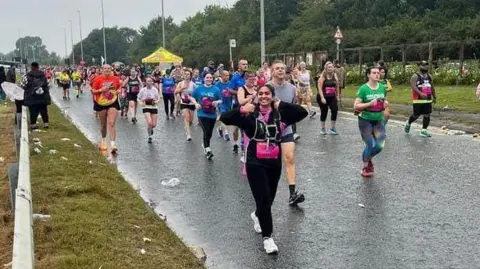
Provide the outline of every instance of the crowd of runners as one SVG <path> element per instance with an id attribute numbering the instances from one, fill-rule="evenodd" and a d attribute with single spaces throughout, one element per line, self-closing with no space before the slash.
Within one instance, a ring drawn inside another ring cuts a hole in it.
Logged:
<path id="1" fill-rule="evenodd" d="M 240 161 L 244 163 L 243 172 L 247 177 L 257 208 L 251 215 L 255 231 L 263 235 L 265 252 L 274 253 L 279 250 L 272 238 L 273 225 L 271 207 L 274 200 L 283 165 L 286 169 L 286 178 L 290 194 L 288 203 L 293 206 L 303 202 L 306 197 L 296 189 L 295 143 L 300 137 L 296 130 L 296 123 L 307 117 L 316 118 L 316 113 L 312 106 L 313 95 L 312 86 L 317 88 L 316 100 L 320 108 L 320 125 L 319 132 L 323 135 L 339 135 L 336 123 L 341 96 L 346 80 L 345 72 L 338 62 L 326 62 L 322 70 L 316 74 L 311 74 L 304 62 L 288 67 L 280 60 L 265 64 L 257 71 L 250 71 L 247 60 L 243 59 L 238 62 L 238 69 L 234 72 L 224 70 L 222 65 L 216 69 L 212 61 L 202 70 L 184 67 L 180 64 L 173 65 L 170 69 L 162 70 L 158 67 L 151 71 L 139 66 L 125 67 L 105 65 L 101 67 L 45 70 L 46 76 L 63 89 L 63 100 L 70 100 L 70 88 L 74 90 L 73 97 L 78 98 L 84 93 L 84 89 L 90 89 L 94 114 L 100 122 L 101 140 L 99 144 L 100 150 L 117 154 L 115 121 L 119 115 L 136 124 L 139 107 L 147 124 L 148 143 L 152 143 L 159 118 L 172 121 L 182 116 L 187 144 L 192 140 L 192 126 L 198 124 L 203 131 L 202 144 L 206 159 L 213 160 L 214 154 L 210 142 L 214 133 L 226 141 L 232 141 L 232 152 L 240 154 Z M 359 87 L 354 104 L 354 112 L 358 117 L 359 132 L 366 146 L 362 155 L 363 163 L 361 173 L 362 177 L 373 177 L 374 167 L 372 160 L 384 148 L 386 137 L 385 127 L 391 114 L 386 94 L 393 89 L 387 77 L 389 69 L 380 61 L 366 69 L 366 84 Z M 423 127 L 420 136 L 431 137 L 427 130 L 436 96 L 431 77 L 428 73 L 428 63 L 420 62 L 418 71 L 411 79 L 413 107 L 413 113 L 405 124 L 405 132 L 409 134 L 411 124 L 423 114 Z M 328 129 L 326 122 L 330 111 L 330 123 Z M 160 104 L 163 100 L 164 113 L 160 111 Z M 110 142 L 108 147 L 107 134 Z"/>

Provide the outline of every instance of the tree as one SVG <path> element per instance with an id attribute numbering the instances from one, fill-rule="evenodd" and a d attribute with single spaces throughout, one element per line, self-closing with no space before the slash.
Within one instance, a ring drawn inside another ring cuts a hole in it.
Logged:
<path id="1" fill-rule="evenodd" d="M 109 28 L 105 28 L 105 32 L 107 56 L 107 61 L 110 63 L 116 61 L 127 62 L 127 53 L 129 49 L 138 37 L 138 33 L 134 29 L 123 27 L 124 28 L 113 27 Z M 87 64 L 99 64 L 104 53 L 103 40 L 103 33 L 102 29 L 94 29 L 83 41 L 84 59 Z M 80 42 L 74 45 L 73 51 L 75 54 L 75 64 L 79 64 L 81 57 L 81 53 Z M 69 57 L 71 57 L 70 53 Z"/>

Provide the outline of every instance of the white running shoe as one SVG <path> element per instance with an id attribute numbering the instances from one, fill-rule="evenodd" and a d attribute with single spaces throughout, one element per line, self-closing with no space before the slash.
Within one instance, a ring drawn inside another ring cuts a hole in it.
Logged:
<path id="1" fill-rule="evenodd" d="M 250 216 L 254 223 L 254 228 L 255 232 L 260 234 L 261 232 L 262 234 L 262 231 L 259 220 L 255 213 L 255 212 L 256 211 L 252 212 Z"/>
<path id="2" fill-rule="evenodd" d="M 240 160 L 242 163 L 246 163 L 245 155 L 243 153 L 240 159 Z"/>
<path id="3" fill-rule="evenodd" d="M 264 244 L 264 248 L 267 254 L 271 254 L 276 253 L 278 252 L 278 248 L 273 239 L 270 237 L 271 238 L 264 239 L 263 244 Z"/>

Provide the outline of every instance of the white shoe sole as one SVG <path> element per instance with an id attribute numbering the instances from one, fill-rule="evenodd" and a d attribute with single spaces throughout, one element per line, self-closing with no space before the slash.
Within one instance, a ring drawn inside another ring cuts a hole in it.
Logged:
<path id="1" fill-rule="evenodd" d="M 250 214 L 251 218 L 254 223 L 254 231 L 259 234 L 263 233 L 262 232 L 259 222 L 258 218 L 256 217 L 255 212 L 254 212 Z M 256 225 L 257 223 L 258 221 L 258 226 Z"/>

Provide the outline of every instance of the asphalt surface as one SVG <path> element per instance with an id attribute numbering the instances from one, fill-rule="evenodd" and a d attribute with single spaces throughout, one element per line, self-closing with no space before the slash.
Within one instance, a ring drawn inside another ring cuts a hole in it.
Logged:
<path id="1" fill-rule="evenodd" d="M 338 120 L 339 136 L 320 136 L 319 131 L 319 119 L 306 119 L 297 126 L 301 138 L 297 145 L 297 186 L 306 196 L 306 201 L 297 208 L 287 206 L 288 190 L 283 172 L 276 200 L 273 207 L 274 238 L 279 248 L 279 254 L 271 257 L 264 253 L 261 236 L 254 233 L 249 215 L 254 209 L 254 203 L 247 181 L 241 175 L 239 156 L 232 153 L 232 145 L 216 137 L 212 138 L 213 161 L 206 161 L 201 146 L 201 130 L 199 126 L 194 127 L 193 142 L 184 141 L 183 120 L 166 121 L 161 107 L 160 119 L 153 144 L 148 144 L 143 116 L 139 113 L 137 126 L 119 117 L 117 121 L 119 156 L 115 159 L 118 168 L 128 180 L 141 189 L 141 196 L 155 206 L 156 212 L 167 217 L 167 223 L 186 243 L 203 247 L 207 254 L 207 265 L 211 268 L 363 268 L 367 269 L 406 268 L 480 268 L 480 186 L 479 182 L 480 144 L 469 136 L 435 135 L 429 139 L 420 138 L 418 128 L 412 129 L 412 135 L 405 135 L 399 123 L 390 122 L 387 128 L 388 135 L 385 149 L 374 161 L 377 175 L 371 180 L 363 180 L 360 176 L 362 143 L 355 118 L 342 114 Z M 60 89 L 52 89 L 54 98 L 90 140 L 97 142 L 100 136 L 97 120 L 93 117 L 91 95 L 87 93 L 77 100 L 62 101 Z M 174 187 L 162 186 L 161 181 L 179 177 L 181 183 Z M 55 123 L 50 124 L 55 131 Z"/>

